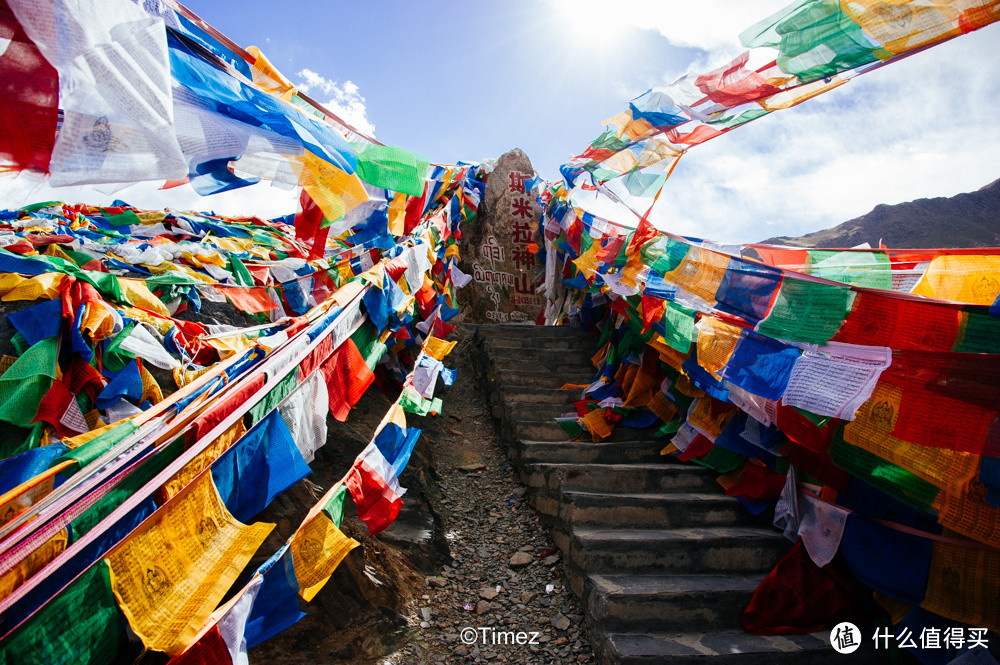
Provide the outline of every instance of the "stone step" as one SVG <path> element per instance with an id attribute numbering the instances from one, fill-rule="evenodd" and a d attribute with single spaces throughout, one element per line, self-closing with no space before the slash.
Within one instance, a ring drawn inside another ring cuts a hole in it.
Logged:
<path id="1" fill-rule="evenodd" d="M 572 349 L 552 349 L 528 347 L 496 347 L 486 342 L 481 352 L 490 364 L 501 368 L 529 362 L 533 365 L 538 364 L 548 367 L 573 368 L 594 368 L 590 360 L 593 354 L 591 349 L 576 350 Z"/>
<path id="2" fill-rule="evenodd" d="M 558 517 L 561 522 L 575 526 L 633 527 L 640 528 L 678 528 L 704 526 L 753 525 L 766 526 L 769 522 L 748 512 L 737 499 L 718 493 L 617 493 L 565 490 L 561 493 Z"/>
<path id="3" fill-rule="evenodd" d="M 494 356 L 487 359 L 485 366 L 488 375 L 494 373 L 505 379 L 508 373 L 524 372 L 529 371 L 533 374 L 545 376 L 547 375 L 563 377 L 576 374 L 589 373 L 588 385 L 592 380 L 597 371 L 586 359 L 574 358 L 542 357 L 535 355 L 520 354 L 516 356 Z"/>
<path id="4" fill-rule="evenodd" d="M 545 389 L 530 391 L 515 388 L 511 388 L 498 393 L 501 397 L 503 402 L 509 407 L 521 406 L 526 407 L 543 404 L 560 406 L 575 411 L 573 403 L 579 399 L 580 390 L 569 390 Z"/>
<path id="5" fill-rule="evenodd" d="M 554 419 L 564 416 L 576 418 L 576 408 L 570 404 L 562 404 L 540 403 L 533 404 L 521 403 L 516 403 L 512 405 L 502 404 L 503 412 L 501 416 L 513 424 L 530 423 L 553 423 L 558 425 Z M 560 428 L 563 433 L 562 439 L 566 440 L 567 436 L 564 429 Z M 585 433 L 585 437 L 589 440 L 590 435 Z"/>
<path id="6" fill-rule="evenodd" d="M 599 651 L 599 662 L 603 665 L 703 665 L 707 663 L 725 665 L 793 664 L 816 665 L 842 665 L 846 663 L 888 663 L 885 653 L 875 651 L 869 639 L 859 650 L 847 656 L 837 652 L 829 645 L 829 631 L 800 635 L 770 636 L 757 636 L 738 630 L 725 631 L 713 631 L 707 634 L 697 632 L 684 634 L 644 633 L 611 633 L 604 638 Z"/>
<path id="7" fill-rule="evenodd" d="M 671 529 L 631 529 L 627 528 L 607 529 L 571 526 L 569 535 L 567 559 L 578 568 L 591 574 L 606 572 L 748 573 L 757 572 L 766 574 L 791 544 L 775 529 L 729 526 Z"/>
<path id="8" fill-rule="evenodd" d="M 592 367 L 584 371 L 577 371 L 560 375 L 549 374 L 539 375 L 528 369 L 521 371 L 506 371 L 500 374 L 494 373 L 487 375 L 487 381 L 490 387 L 510 390 L 557 389 L 565 384 L 588 385 L 594 380 L 595 371 Z M 578 395 L 580 389 L 568 389 Z"/>
<path id="9" fill-rule="evenodd" d="M 591 622 L 596 622 L 605 633 L 620 632 L 652 631 L 659 632 L 694 630 L 709 626 L 738 628 L 743 610 L 762 579 L 762 575 L 728 575 L 706 574 L 698 575 L 622 574 L 590 575 L 587 580 L 587 599 L 586 610 Z"/>
<path id="10" fill-rule="evenodd" d="M 477 334 L 484 339 L 503 338 L 545 337 L 556 338 L 572 338 L 576 337 L 592 339 L 597 338 L 579 328 L 570 326 L 541 326 L 517 324 L 482 324 L 477 327 Z"/>
<path id="11" fill-rule="evenodd" d="M 516 442 L 515 446 L 518 462 L 527 464 L 545 462 L 552 463 L 636 463 L 647 462 L 654 463 L 664 458 L 659 454 L 665 443 L 661 440 L 649 439 L 632 441 L 604 441 L 600 442 L 582 441 L 543 441 L 521 440 Z"/>
<path id="12" fill-rule="evenodd" d="M 566 441 L 568 437 L 565 430 L 556 422 L 552 419 L 544 419 L 524 418 L 522 412 L 507 414 L 511 420 L 511 424 L 516 433 L 516 438 L 525 440 L 544 441 Z M 605 439 L 601 443 L 626 441 L 642 439 L 652 439 L 655 428 L 640 429 L 618 426 L 612 432 L 611 436 Z M 590 432 L 584 431 L 581 436 L 583 440 L 590 441 Z"/>
<path id="13" fill-rule="evenodd" d="M 581 353 L 586 353 L 591 356 L 598 351 L 597 338 L 585 335 L 579 336 L 551 337 L 541 336 L 484 338 L 481 342 L 484 348 L 493 349 L 498 351 L 535 349 L 566 352 L 570 350 Z"/>
<path id="14" fill-rule="evenodd" d="M 609 464 L 543 463 L 524 465 L 521 471 L 525 484 L 531 487 L 567 492 L 571 490 L 596 491 L 611 493 L 674 492 L 695 492 L 717 487 L 715 472 L 707 468 L 679 463 L 669 458 L 660 463 Z"/>

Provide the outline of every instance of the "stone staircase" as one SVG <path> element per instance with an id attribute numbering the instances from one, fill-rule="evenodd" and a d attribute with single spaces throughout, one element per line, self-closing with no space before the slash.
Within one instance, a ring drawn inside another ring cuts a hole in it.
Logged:
<path id="1" fill-rule="evenodd" d="M 589 637 L 601 664 L 702 663 L 709 659 L 723 663 L 848 663 L 829 646 L 828 633 L 769 637 L 750 635 L 740 629 L 740 616 L 758 583 L 788 548 L 789 542 L 764 519 L 750 515 L 735 498 L 725 496 L 715 480 L 717 473 L 694 464 L 682 464 L 658 453 L 666 443 L 644 431 L 619 427 L 606 442 L 570 441 L 553 418 L 570 411 L 581 390 L 558 390 L 565 383 L 590 384 L 595 372 L 589 360 L 597 350 L 596 339 L 577 329 L 506 325 L 481 326 L 477 329 L 475 343 L 480 376 L 507 453 L 525 485 L 531 506 L 549 523 L 562 553 L 569 584 L 584 604 Z M 851 655 L 849 662 L 881 662 L 859 652 Z"/>

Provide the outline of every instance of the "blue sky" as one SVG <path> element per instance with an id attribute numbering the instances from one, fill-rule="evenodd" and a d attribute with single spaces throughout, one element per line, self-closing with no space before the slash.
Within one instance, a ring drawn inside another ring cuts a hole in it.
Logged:
<path id="1" fill-rule="evenodd" d="M 683 4 L 649 0 L 521 0 L 465 2 L 384 0 L 380 2 L 310 1 L 277 3 L 254 0 L 189 0 L 186 5 L 239 44 L 258 46 L 285 75 L 319 101 L 372 129 L 381 141 L 419 152 L 440 163 L 496 157 L 512 147 L 523 148 L 545 179 L 557 179 L 559 165 L 581 151 L 602 131 L 602 121 L 622 110 L 630 98 L 689 73 L 715 68 L 739 53 L 738 32 L 787 4 L 782 0 L 705 0 Z M 1000 100 L 1000 26 L 993 25 L 867 75 L 796 108 L 774 114 L 691 150 L 679 163 L 652 217 L 657 225 L 675 232 L 723 241 L 748 242 L 776 235 L 797 235 L 833 225 L 865 213 L 876 205 L 974 190 L 1000 177 L 1000 125 L 995 119 Z M 183 187 L 163 193 L 148 183 L 120 189 L 51 188 L 22 178 L 17 183 L 0 182 L 0 199 L 10 208 L 44 198 L 103 203 L 117 197 L 147 208 L 212 209 L 224 214 L 280 215 L 294 210 L 295 194 L 261 185 L 204 199 Z"/>
<path id="2" fill-rule="evenodd" d="M 559 165 L 581 151 L 601 132 L 601 121 L 621 110 L 626 99 L 644 91 L 651 83 L 680 76 L 698 55 L 696 49 L 676 47 L 652 30 L 629 29 L 627 37 L 614 45 L 614 52 L 593 46 L 557 5 L 537 0 L 511 0 L 504 2 L 293 2 L 280 6 L 254 0 L 193 0 L 187 6 L 243 46 L 257 45 L 294 84 L 305 80 L 296 73 L 306 69 L 342 86 L 350 80 L 364 99 L 368 118 L 381 141 L 424 153 L 436 162 L 492 158 L 515 146 L 525 149 L 545 178 L 556 179 Z M 320 90 L 307 90 L 320 101 L 325 101 Z"/>

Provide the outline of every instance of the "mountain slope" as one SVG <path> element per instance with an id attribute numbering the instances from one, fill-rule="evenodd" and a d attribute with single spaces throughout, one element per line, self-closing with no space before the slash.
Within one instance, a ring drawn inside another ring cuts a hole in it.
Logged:
<path id="1" fill-rule="evenodd" d="M 946 198 L 918 199 L 910 202 L 893 205 L 880 204 L 869 213 L 831 228 L 797 237 L 773 237 L 762 242 L 803 247 L 850 247 L 866 242 L 878 248 L 880 239 L 888 248 L 972 247 L 1000 246 L 1000 179 L 975 191 Z"/>

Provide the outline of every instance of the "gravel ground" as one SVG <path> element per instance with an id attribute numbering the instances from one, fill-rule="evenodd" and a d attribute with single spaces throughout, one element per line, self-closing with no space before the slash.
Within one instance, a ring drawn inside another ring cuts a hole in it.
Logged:
<path id="1" fill-rule="evenodd" d="M 596 661 L 583 629 L 582 610 L 577 599 L 565 584 L 561 556 L 549 533 L 523 498 L 525 490 L 501 449 L 485 402 L 476 387 L 469 347 L 472 328 L 461 327 L 452 335 L 461 341 L 445 364 L 461 368 L 456 384 L 445 392 L 443 414 L 435 419 L 421 419 L 435 442 L 432 447 L 439 492 L 431 501 L 442 520 L 453 563 L 425 579 L 426 589 L 417 596 L 407 619 L 412 631 L 401 650 L 382 661 L 387 664 L 488 663 L 592 663 Z"/>

